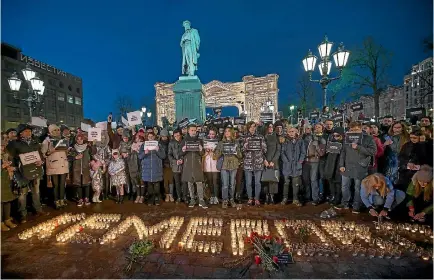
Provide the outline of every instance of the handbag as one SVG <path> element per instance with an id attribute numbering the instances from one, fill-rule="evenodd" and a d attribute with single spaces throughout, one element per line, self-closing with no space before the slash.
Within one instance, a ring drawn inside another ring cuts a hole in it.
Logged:
<path id="1" fill-rule="evenodd" d="M 269 182 L 278 183 L 279 181 L 279 171 L 272 168 L 266 168 L 262 173 L 262 174 L 261 182 Z"/>
<path id="2" fill-rule="evenodd" d="M 221 156 L 217 161 L 216 165 L 216 169 L 219 171 L 221 171 L 221 170 L 223 166 L 224 156 Z"/>

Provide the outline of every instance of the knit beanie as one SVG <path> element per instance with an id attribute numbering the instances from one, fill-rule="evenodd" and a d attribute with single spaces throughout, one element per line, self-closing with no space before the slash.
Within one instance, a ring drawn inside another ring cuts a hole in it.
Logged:
<path id="1" fill-rule="evenodd" d="M 433 178 L 433 170 L 430 166 L 426 165 L 422 165 L 424 166 L 421 166 L 420 170 L 416 172 L 413 178 L 421 182 L 431 182 Z"/>

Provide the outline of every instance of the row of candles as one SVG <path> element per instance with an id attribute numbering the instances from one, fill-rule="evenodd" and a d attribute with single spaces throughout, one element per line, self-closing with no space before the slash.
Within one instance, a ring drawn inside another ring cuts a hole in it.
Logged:
<path id="1" fill-rule="evenodd" d="M 425 236 L 428 237 L 434 238 L 433 231 L 428 225 L 412 224 L 408 223 L 404 223 L 394 224 L 390 222 L 375 222 L 374 221 L 376 230 L 383 231 L 395 232 L 406 233 L 417 233 Z"/>
<path id="2" fill-rule="evenodd" d="M 184 217 L 174 216 L 176 217 L 171 217 L 167 224 L 168 228 L 164 234 L 162 236 L 160 240 L 160 246 L 161 248 L 170 249 L 171 246 L 177 234 L 184 222 Z"/>
<path id="3" fill-rule="evenodd" d="M 217 252 L 219 248 L 218 243 L 208 242 L 198 241 L 194 241 L 195 235 L 221 236 L 222 232 L 223 223 L 223 219 L 219 218 L 205 217 L 192 217 L 189 222 L 185 231 L 179 243 L 178 242 L 178 247 L 180 250 L 184 250 L 196 252 L 212 253 L 213 254 Z"/>
<path id="4" fill-rule="evenodd" d="M 271 235 L 269 230 L 267 220 L 236 219 L 232 219 L 230 223 L 231 239 L 231 244 L 232 252 L 234 256 L 238 255 L 242 256 L 244 253 L 244 239 L 249 236 L 252 232 L 256 232 L 259 235 Z"/>

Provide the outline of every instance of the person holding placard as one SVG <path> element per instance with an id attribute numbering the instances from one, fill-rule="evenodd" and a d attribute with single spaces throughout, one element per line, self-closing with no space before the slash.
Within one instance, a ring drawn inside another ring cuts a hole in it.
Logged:
<path id="1" fill-rule="evenodd" d="M 166 129 L 162 129 L 160 133 L 160 138 L 159 142 L 160 144 L 163 148 L 165 153 L 165 157 L 163 163 L 163 183 L 165 194 L 165 202 L 174 202 L 174 195 L 173 197 L 174 190 L 174 186 L 173 184 L 174 182 L 172 169 L 170 165 L 170 160 L 168 156 L 169 144 L 170 142 L 169 133 Z"/>
<path id="2" fill-rule="evenodd" d="M 109 126 L 107 130 L 109 136 L 110 142 L 109 140 L 109 145 L 111 149 L 119 149 L 119 146 L 122 140 L 123 132 L 123 126 L 118 124 L 116 127 L 116 133 L 113 133 L 113 131 Z M 108 123 L 112 123 L 112 115 L 111 113 L 108 117 Z"/>
<path id="3" fill-rule="evenodd" d="M 195 124 L 190 124 L 188 127 L 188 132 L 182 141 L 181 145 L 182 149 L 183 164 L 182 175 L 182 181 L 187 183 L 190 195 L 190 200 L 189 207 L 191 208 L 196 205 L 196 193 L 199 201 L 199 206 L 205 209 L 208 207 L 204 199 L 204 188 L 203 184 L 204 180 L 204 175 L 202 167 L 202 157 L 204 154 L 203 146 L 197 135 L 197 128 Z"/>
<path id="4" fill-rule="evenodd" d="M 69 165 L 67 153 L 68 146 L 61 149 L 58 146 L 56 149 L 56 144 L 63 140 L 61 138 L 60 129 L 56 124 L 52 124 L 48 126 L 49 136 L 43 141 L 42 146 L 42 153 L 46 161 L 46 171 L 48 186 L 52 186 L 53 190 L 54 198 L 54 203 L 56 210 L 66 206 L 65 191 L 67 174 L 69 173 Z"/>
<path id="5" fill-rule="evenodd" d="M 140 149 L 144 143 L 144 137 L 138 133 L 134 135 L 134 141 L 131 146 L 131 152 L 127 159 L 128 164 L 131 183 L 135 187 L 136 193 L 136 199 L 134 203 L 144 203 L 145 187 L 144 183 L 141 179 L 141 166 L 139 158 Z"/>
<path id="6" fill-rule="evenodd" d="M 349 206 L 352 195 L 351 194 L 351 183 L 354 181 L 353 207 L 352 212 L 356 214 L 360 213 L 360 208 L 362 203 L 360 193 L 361 180 L 368 175 L 368 167 L 371 161 L 372 157 L 374 157 L 376 153 L 376 145 L 372 137 L 372 136 L 362 133 L 362 125 L 358 122 L 352 122 L 350 125 L 350 129 L 349 133 L 356 134 L 360 134 L 357 144 L 356 142 L 351 143 L 345 142 L 340 156 L 339 168 L 342 174 L 342 199 L 341 204 L 334 207 L 337 209 L 349 209 Z"/>
<path id="7" fill-rule="evenodd" d="M 246 182 L 247 193 L 249 198 L 247 205 L 254 205 L 259 206 L 260 204 L 261 182 L 262 172 L 264 168 L 265 155 L 267 151 L 267 146 L 264 137 L 256 133 L 256 123 L 252 121 L 246 124 L 247 132 L 246 137 L 244 138 L 242 150 L 244 154 L 244 170 L 245 174 Z M 253 191 L 252 187 L 253 181 L 254 176 L 255 195 L 253 197 Z"/>
<path id="8" fill-rule="evenodd" d="M 215 149 L 218 142 L 217 137 L 217 128 L 211 127 L 208 132 L 208 135 L 204 142 L 207 141 L 214 143 L 205 148 L 205 153 L 202 159 L 203 168 L 207 183 L 210 189 L 211 193 L 210 204 L 213 205 L 218 205 L 219 203 L 218 196 L 219 198 L 219 186 L 218 177 L 220 176 L 220 172 L 217 168 L 217 161 L 215 155 Z"/>
<path id="9" fill-rule="evenodd" d="M 126 191 L 129 196 L 129 200 L 134 200 L 133 195 L 137 192 L 135 184 L 132 184 L 131 180 L 130 167 L 129 165 L 130 161 L 128 160 L 130 155 L 131 155 L 131 149 L 132 143 L 130 131 L 129 129 L 123 128 L 122 140 L 119 146 L 119 152 L 121 156 L 121 158 L 123 158 L 125 162 L 126 174 Z M 137 172 L 137 168 L 138 170 L 137 164 L 134 160 L 134 159 L 131 161 L 131 165 L 132 163 L 131 169 L 133 169 L 133 174 L 134 176 Z"/>
<path id="10" fill-rule="evenodd" d="M 77 206 L 80 207 L 84 205 L 88 206 L 90 203 L 89 196 L 90 198 L 90 187 L 91 183 L 90 170 L 90 161 L 92 157 L 91 150 L 87 143 L 83 134 L 78 134 L 75 139 L 75 143 L 73 147 L 69 150 L 68 154 L 68 158 L 72 163 L 72 171 L 71 175 L 72 179 L 72 183 L 76 190 L 76 193 L 78 197 Z"/>
<path id="11" fill-rule="evenodd" d="M 156 206 L 160 205 L 160 182 L 163 181 L 163 161 L 165 157 L 165 152 L 163 147 L 157 142 L 156 146 L 147 147 L 147 141 L 140 149 L 139 155 L 139 160 L 141 160 L 141 164 L 142 180 L 147 183 L 148 187 L 148 205 L 150 206 L 155 204 Z M 156 135 L 152 132 L 148 132 L 148 141 L 156 141 Z"/>
<path id="12" fill-rule="evenodd" d="M 103 166 L 107 167 L 110 161 L 111 157 L 111 150 L 108 144 L 109 144 L 109 136 L 107 132 L 108 131 L 102 131 L 101 136 L 101 141 L 96 141 L 93 145 L 92 150 L 93 158 L 101 162 Z M 103 199 L 106 200 L 109 198 L 110 192 L 110 177 L 107 171 L 102 175 L 103 177 Z"/>
<path id="13" fill-rule="evenodd" d="M 185 203 L 189 203 L 188 199 L 188 195 L 187 184 L 181 180 L 182 174 L 183 162 L 183 155 L 181 143 L 182 141 L 182 134 L 181 130 L 177 129 L 173 133 L 173 138 L 170 142 L 168 148 L 168 156 L 172 170 L 174 178 L 175 187 L 177 196 L 176 203 L 180 203 L 182 198 Z"/>
<path id="14" fill-rule="evenodd" d="M 116 203 L 119 204 L 123 203 L 124 196 L 127 179 L 125 162 L 120 155 L 119 150 L 113 148 L 112 153 L 112 158 L 108 166 L 108 171 L 110 178 L 111 186 L 114 186 L 116 189 Z"/>
<path id="15" fill-rule="evenodd" d="M 223 139 L 218 144 L 215 151 L 215 158 L 219 161 L 221 161 L 221 169 L 222 191 L 222 197 L 223 201 L 222 206 L 223 208 L 227 208 L 229 202 L 232 207 L 236 208 L 237 206 L 235 199 L 236 177 L 238 168 L 240 164 L 240 160 L 242 159 L 242 155 L 239 143 L 235 138 L 234 131 L 232 128 L 226 128 L 224 132 Z M 235 147 L 235 152 L 228 153 L 224 151 L 224 145 L 229 145 Z"/>

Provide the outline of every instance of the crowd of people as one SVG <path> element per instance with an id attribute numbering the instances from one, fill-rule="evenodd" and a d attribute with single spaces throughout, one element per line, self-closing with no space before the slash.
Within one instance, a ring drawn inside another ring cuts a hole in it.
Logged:
<path id="1" fill-rule="evenodd" d="M 293 127 L 285 120 L 278 120 L 273 123 L 249 122 L 244 125 L 226 124 L 222 126 L 188 124 L 173 131 L 157 127 L 146 128 L 117 126 L 113 131 L 110 127 L 101 134 L 101 141 L 88 142 L 88 134 L 80 129 L 72 131 L 66 126 L 49 125 L 46 133 L 36 136 L 32 133 L 36 129 L 28 124 L 21 124 L 15 129 L 10 129 L 3 134 L 1 145 L 2 181 L 2 217 L 1 230 L 6 231 L 17 226 L 12 219 L 12 205 L 17 205 L 16 213 L 21 223 L 26 222 L 27 209 L 32 207 L 36 215 L 44 215 L 40 202 L 50 204 L 56 209 L 64 208 L 69 201 L 76 201 L 78 207 L 83 207 L 109 199 L 121 204 L 127 199 L 150 205 L 159 205 L 163 199 L 165 203 L 185 203 L 190 207 L 198 206 L 204 208 L 221 204 L 222 208 L 235 207 L 242 202 L 252 206 L 278 203 L 285 205 L 290 202 L 298 207 L 309 203 L 316 205 L 328 203 L 339 210 L 351 209 L 352 213 L 359 214 L 363 207 L 367 208 L 370 215 L 386 217 L 400 205 L 404 205 L 410 219 L 416 222 L 432 222 L 433 200 L 433 155 L 432 124 L 430 117 L 421 117 L 417 125 L 410 126 L 404 121 L 394 121 L 392 117 L 386 115 L 381 124 L 352 121 L 342 127 L 335 124 L 331 118 L 312 124 L 306 123 Z M 70 187 L 75 189 L 74 195 L 67 197 L 65 190 Z M 35 152 L 41 157 L 36 160 L 28 160 Z"/>

